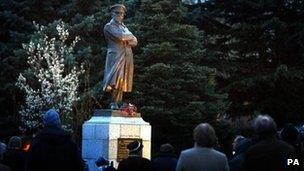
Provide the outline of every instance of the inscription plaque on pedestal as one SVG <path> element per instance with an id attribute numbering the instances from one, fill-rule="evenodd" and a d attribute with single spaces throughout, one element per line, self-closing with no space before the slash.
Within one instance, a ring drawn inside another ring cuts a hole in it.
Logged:
<path id="1" fill-rule="evenodd" d="M 149 159 L 151 158 L 151 125 L 140 117 L 140 113 L 138 116 L 125 116 L 124 112 L 117 110 L 101 109 L 94 111 L 94 116 L 83 124 L 82 135 L 82 157 L 87 163 L 90 170 L 96 170 L 96 166 L 95 161 L 101 156 L 110 161 L 113 161 L 114 167 L 117 168 L 120 161 L 121 161 L 129 156 L 129 150 L 126 148 L 129 143 L 135 140 L 139 140 L 143 145 L 142 154 L 139 154 L 143 157 Z"/>
<path id="2" fill-rule="evenodd" d="M 117 155 L 117 162 L 119 162 L 128 157 L 129 151 L 127 148 L 127 145 L 132 142 L 136 140 L 140 141 L 142 144 L 142 139 L 134 138 L 118 138 Z M 139 155 L 142 156 L 142 153 Z"/>

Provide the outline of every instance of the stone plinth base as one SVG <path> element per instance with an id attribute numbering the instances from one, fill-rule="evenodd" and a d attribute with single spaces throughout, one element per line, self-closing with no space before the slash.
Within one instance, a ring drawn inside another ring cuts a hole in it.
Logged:
<path id="1" fill-rule="evenodd" d="M 96 161 L 99 157 L 103 157 L 106 159 L 114 162 L 114 166 L 117 168 L 119 160 L 118 156 L 122 157 L 122 146 L 118 147 L 118 139 L 121 145 L 122 140 L 133 139 L 140 139 L 143 143 L 144 146 L 142 154 L 143 157 L 150 159 L 151 143 L 151 128 L 150 124 L 144 121 L 140 116 L 140 114 L 135 114 L 137 115 L 131 117 L 127 113 L 117 110 L 96 110 L 93 117 L 87 121 L 83 124 L 82 137 L 82 156 L 84 160 L 86 160 L 89 165 L 90 171 L 95 170 L 94 167 L 95 159 Z"/>

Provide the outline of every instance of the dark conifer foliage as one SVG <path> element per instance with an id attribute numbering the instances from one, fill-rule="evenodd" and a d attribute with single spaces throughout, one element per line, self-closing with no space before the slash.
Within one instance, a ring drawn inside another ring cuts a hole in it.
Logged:
<path id="1" fill-rule="evenodd" d="M 135 102 L 141 110 L 144 118 L 152 124 L 154 140 L 156 147 L 161 143 L 169 141 L 179 148 L 192 145 L 192 130 L 198 123 L 205 122 L 211 122 L 215 123 L 216 118 L 218 114 L 223 114 L 229 105 L 226 94 L 220 92 L 216 89 L 217 85 L 215 78 L 217 70 L 201 62 L 207 58 L 206 49 L 203 44 L 204 42 L 204 36 L 203 32 L 198 30 L 195 26 L 186 24 L 187 20 L 185 19 L 186 9 L 180 2 L 173 2 L 168 0 L 156 1 L 151 0 L 143 2 L 138 10 L 137 8 L 134 18 L 130 18 L 131 29 L 139 38 L 139 46 L 135 52 L 135 77 L 134 92 L 131 101 Z"/>
<path id="2" fill-rule="evenodd" d="M 303 110 L 303 97 L 304 91 L 303 68 L 303 55 L 304 51 L 303 44 L 304 5 L 303 1 L 295 0 L 280 0 L 276 1 L 262 0 L 233 0 L 229 1 L 211 0 L 190 10 L 192 13 L 192 23 L 196 23 L 199 27 L 205 31 L 209 38 L 205 45 L 212 57 L 207 62 L 219 69 L 218 77 L 220 86 L 229 94 L 229 98 L 232 103 L 229 112 L 233 116 L 244 115 L 250 115 L 256 112 L 267 113 L 272 115 L 281 123 L 289 121 L 295 122 L 299 122 L 304 119 Z"/>
<path id="3" fill-rule="evenodd" d="M 76 60 L 85 63 L 86 72 L 83 76 L 80 89 L 82 99 L 74 106 L 76 139 L 80 140 L 81 123 L 90 117 L 98 99 L 102 97 L 101 84 L 105 62 L 106 46 L 103 35 L 103 27 L 110 19 L 109 6 L 119 2 L 125 3 L 128 8 L 125 23 L 139 40 L 138 46 L 133 50 L 134 54 L 135 67 L 133 92 L 125 95 L 125 101 L 137 105 L 145 120 L 151 123 L 153 127 L 153 139 L 156 149 L 158 144 L 169 141 L 179 149 L 192 145 L 191 133 L 196 123 L 207 122 L 215 123 L 218 114 L 229 114 L 234 117 L 241 115 L 251 115 L 257 112 L 272 114 L 279 122 L 296 121 L 304 120 L 303 97 L 304 93 L 303 48 L 304 3 L 299 0 L 210 0 L 200 5 L 187 6 L 176 0 L 126 0 L 122 1 L 98 0 L 52 0 L 48 1 L 34 0 L 2 0 L 0 6 L 0 117 L 9 118 L 6 126 L 0 122 L 1 129 L 14 122 L 14 130 L 18 130 L 18 111 L 24 99 L 23 94 L 14 86 L 19 73 L 27 69 L 26 56 L 21 43 L 27 43 L 31 40 L 35 40 L 33 21 L 47 27 L 48 34 L 52 35 L 56 24 L 60 19 L 66 23 L 72 38 L 79 35 L 81 40 L 76 47 Z M 106 108 L 108 102 L 102 98 L 99 107 Z"/>

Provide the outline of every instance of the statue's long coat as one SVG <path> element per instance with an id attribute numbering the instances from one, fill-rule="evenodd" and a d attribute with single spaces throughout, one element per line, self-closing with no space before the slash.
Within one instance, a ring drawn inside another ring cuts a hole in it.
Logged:
<path id="1" fill-rule="evenodd" d="M 132 90 L 134 65 L 133 62 L 133 55 L 131 47 L 137 45 L 137 41 L 136 37 L 132 34 L 124 24 L 120 24 L 116 22 L 112 19 L 110 22 L 105 25 L 104 29 L 104 33 L 108 46 L 104 76 L 103 83 L 103 90 L 106 91 L 108 86 L 117 90 L 125 92 L 129 92 Z"/>

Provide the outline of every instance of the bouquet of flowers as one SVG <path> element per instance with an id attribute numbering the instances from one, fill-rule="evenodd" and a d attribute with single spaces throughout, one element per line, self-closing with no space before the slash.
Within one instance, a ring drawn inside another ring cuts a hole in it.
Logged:
<path id="1" fill-rule="evenodd" d="M 137 107 L 134 105 L 130 103 L 126 104 L 125 104 L 121 107 L 121 111 L 123 111 L 127 113 L 129 114 L 127 115 L 134 116 L 135 116 L 137 112 Z"/>

